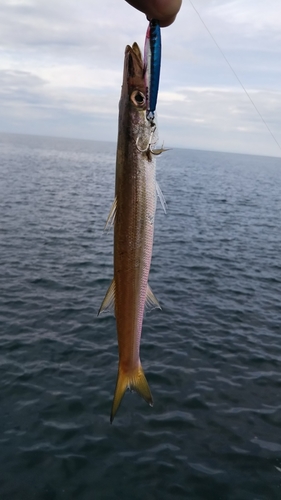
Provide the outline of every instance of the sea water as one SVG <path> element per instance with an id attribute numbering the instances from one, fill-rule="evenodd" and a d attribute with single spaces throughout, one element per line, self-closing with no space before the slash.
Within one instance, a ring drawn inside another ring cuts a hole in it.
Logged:
<path id="1" fill-rule="evenodd" d="M 154 399 L 154 408 L 149 407 L 137 394 L 126 393 L 113 424 L 108 423 L 117 373 L 118 355 L 115 319 L 109 315 L 96 316 L 112 276 L 113 233 L 102 231 L 114 196 L 115 144 L 4 134 L 0 137 L 0 494 L 1 500 L 119 499 L 150 500 L 188 499 L 195 500 L 281 500 L 281 159 L 255 156 L 174 149 L 162 155 L 157 162 L 157 177 L 167 202 L 166 216 L 158 202 L 150 285 L 162 308 L 145 315 L 141 345 L 141 359 Z"/>

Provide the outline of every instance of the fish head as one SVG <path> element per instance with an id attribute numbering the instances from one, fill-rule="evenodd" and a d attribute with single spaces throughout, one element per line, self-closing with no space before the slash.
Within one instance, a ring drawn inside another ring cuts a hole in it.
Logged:
<path id="1" fill-rule="evenodd" d="M 119 134 L 123 134 L 122 130 L 127 132 L 125 134 L 130 142 L 136 146 L 136 151 L 142 154 L 146 154 L 147 158 L 151 161 L 151 146 L 157 142 L 157 136 L 155 123 L 151 120 L 147 120 L 147 101 L 146 68 L 138 44 L 134 43 L 131 48 L 128 44 L 125 50 L 124 67 L 122 90 L 119 105 Z"/>
<path id="2" fill-rule="evenodd" d="M 124 99 L 129 100 L 129 104 L 133 111 L 145 112 L 146 108 L 146 85 L 144 71 L 144 65 L 141 52 L 137 43 L 134 43 L 131 48 L 128 44 L 125 50 L 124 69 L 122 91 L 121 96 L 121 100 Z"/>

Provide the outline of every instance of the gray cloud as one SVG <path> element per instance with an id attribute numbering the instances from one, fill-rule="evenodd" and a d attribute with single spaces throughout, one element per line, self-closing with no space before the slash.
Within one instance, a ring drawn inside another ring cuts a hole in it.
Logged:
<path id="1" fill-rule="evenodd" d="M 163 137 L 167 145 L 173 144 L 179 147 L 184 147 L 215 150 L 232 151 L 239 151 L 245 153 L 249 152 L 249 148 L 256 154 L 266 154 L 278 157 L 278 148 L 264 125 L 243 92 L 234 88 L 220 88 L 187 87 L 179 89 L 172 95 L 159 95 L 159 109 L 160 137 Z M 281 119 L 281 92 L 271 92 L 269 101 L 267 92 L 255 92 L 255 100 L 260 103 L 260 108 L 271 129 L 280 141 Z"/>
<path id="2" fill-rule="evenodd" d="M 125 45 L 136 40 L 142 48 L 147 22 L 144 16 L 130 7 L 124 0 L 80 0 L 50 0 L 46 3 L 35 0 L 2 0 L 0 4 L 0 103 L 1 107 L 0 130 L 114 140 L 116 136 L 117 110 L 121 81 Z M 186 0 L 176 21 L 171 27 L 162 30 L 163 44 L 163 59 L 158 110 L 160 131 L 169 145 L 279 155 L 277 148 L 204 26 L 188 1 Z M 280 106 L 281 100 L 280 37 L 279 20 L 281 16 L 280 0 L 270 0 L 265 4 L 251 0 L 192 0 L 204 21 L 280 142 Z"/>

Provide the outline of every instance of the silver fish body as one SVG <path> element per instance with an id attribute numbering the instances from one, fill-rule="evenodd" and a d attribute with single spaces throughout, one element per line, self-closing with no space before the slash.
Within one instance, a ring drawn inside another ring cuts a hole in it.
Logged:
<path id="1" fill-rule="evenodd" d="M 152 407 L 153 402 L 150 390 L 141 365 L 139 352 L 144 311 L 146 304 L 156 307 L 160 307 L 148 284 L 148 279 L 152 254 L 156 200 L 155 158 L 151 146 L 155 139 L 155 125 L 146 119 L 146 107 L 144 67 L 140 50 L 136 42 L 132 47 L 127 46 L 125 52 L 123 83 L 119 108 L 119 124 L 116 165 L 115 199 L 107 222 L 114 224 L 114 277 L 100 309 L 100 312 L 114 304 L 117 328 L 119 355 L 119 367 L 111 414 L 112 421 L 127 388 L 137 391 Z M 159 150 L 154 153 L 158 154 L 163 150 Z"/>

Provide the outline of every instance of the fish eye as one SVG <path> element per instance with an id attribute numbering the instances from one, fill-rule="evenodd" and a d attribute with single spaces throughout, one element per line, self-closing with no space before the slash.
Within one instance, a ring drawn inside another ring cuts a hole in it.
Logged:
<path id="1" fill-rule="evenodd" d="M 145 95 L 141 92 L 138 90 L 134 90 L 136 91 L 133 91 L 130 98 L 131 98 L 131 100 L 137 107 L 142 108 L 145 103 Z"/>

